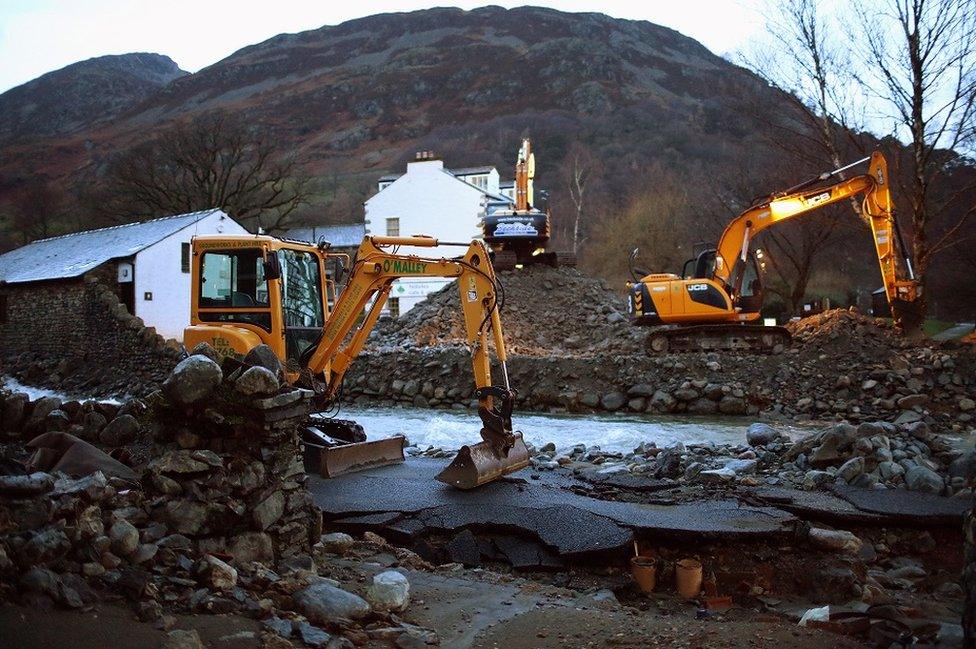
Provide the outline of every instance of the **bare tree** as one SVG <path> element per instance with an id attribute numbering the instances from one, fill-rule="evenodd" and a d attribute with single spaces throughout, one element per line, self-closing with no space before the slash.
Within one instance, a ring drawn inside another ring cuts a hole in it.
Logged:
<path id="1" fill-rule="evenodd" d="M 829 168 L 840 168 L 853 153 L 863 153 L 863 147 L 857 133 L 861 129 L 864 100 L 855 83 L 848 47 L 833 36 L 842 31 L 832 16 L 824 14 L 816 0 L 768 0 L 765 13 L 770 17 L 769 37 L 739 57 L 769 84 L 781 92 L 786 111 L 770 111 L 768 106 L 756 111 L 767 127 L 766 135 L 770 147 L 781 151 L 797 163 L 793 167 L 818 173 Z M 770 249 L 769 264 L 778 280 L 770 284 L 770 290 L 780 296 L 790 313 L 799 313 L 817 262 L 849 229 L 844 226 L 849 217 L 837 209 L 829 209 L 805 219 L 769 231 L 762 237 Z M 790 184 L 802 179 L 795 176 L 788 179 L 777 173 L 765 173 L 764 179 Z M 849 204 L 855 217 L 862 220 L 861 203 L 853 197 Z M 837 176 L 842 179 L 847 175 L 842 172 Z"/>
<path id="2" fill-rule="evenodd" d="M 590 186 L 595 176 L 600 174 L 600 162 L 586 146 L 577 141 L 572 146 L 564 162 L 564 175 L 569 196 L 574 208 L 571 235 L 572 253 L 577 253 L 582 237 L 581 224 L 585 224 L 585 219 L 590 206 Z"/>
<path id="3" fill-rule="evenodd" d="M 974 214 L 972 205 L 960 206 L 958 201 L 972 190 L 971 184 L 956 191 L 935 193 L 933 189 L 960 159 L 955 152 L 972 141 L 976 103 L 976 0 L 885 0 L 878 5 L 856 7 L 858 36 L 863 65 L 858 77 L 865 91 L 877 97 L 888 109 L 884 116 L 895 125 L 894 134 L 907 141 L 910 155 L 902 175 L 909 177 L 902 190 L 908 201 L 916 276 L 924 285 L 927 271 L 934 256 L 948 247 L 959 244 L 964 224 Z M 926 308 L 924 295 L 920 309 L 923 316 Z"/>
<path id="4" fill-rule="evenodd" d="M 139 215 L 157 216 L 220 207 L 236 220 L 272 231 L 281 229 L 295 210 L 309 200 L 308 179 L 298 172 L 293 158 L 279 156 L 273 140 L 267 132 L 249 128 L 240 119 L 224 113 L 214 113 L 171 128 L 151 141 L 128 152 L 113 163 L 106 174 L 105 188 L 108 198 L 105 208 L 116 218 L 128 220 Z"/>
<path id="5" fill-rule="evenodd" d="M 48 183 L 39 181 L 31 184 L 16 194 L 10 202 L 9 210 L 10 230 L 14 240 L 21 246 L 35 240 L 53 236 L 63 231 L 67 214 L 69 201 L 63 190 Z"/>

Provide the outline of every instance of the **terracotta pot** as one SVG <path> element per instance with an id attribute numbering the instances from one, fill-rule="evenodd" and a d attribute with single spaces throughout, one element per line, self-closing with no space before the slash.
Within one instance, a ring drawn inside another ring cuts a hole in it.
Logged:
<path id="1" fill-rule="evenodd" d="M 680 596 L 685 599 L 691 599 L 696 597 L 700 594 L 702 583 L 702 565 L 700 561 L 693 559 L 684 559 L 677 562 L 675 571 L 676 581 L 676 589 Z"/>
<path id="2" fill-rule="evenodd" d="M 637 556 L 630 559 L 631 571 L 635 581 L 644 593 L 649 593 L 653 591 L 656 585 L 656 561 L 653 557 Z"/>

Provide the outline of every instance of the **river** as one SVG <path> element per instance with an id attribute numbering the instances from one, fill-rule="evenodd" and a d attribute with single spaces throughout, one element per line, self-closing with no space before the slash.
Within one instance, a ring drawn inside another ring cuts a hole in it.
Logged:
<path id="1" fill-rule="evenodd" d="M 516 412 L 513 416 L 514 429 L 522 431 L 526 441 L 539 448 L 552 441 L 560 452 L 582 442 L 588 447 L 598 445 L 604 451 L 628 453 L 643 442 L 654 442 L 661 448 L 678 442 L 728 444 L 745 443 L 746 430 L 753 419 L 737 417 L 705 417 L 638 414 L 549 414 Z M 396 434 L 404 434 L 410 443 L 424 449 L 430 446 L 454 450 L 464 444 L 480 441 L 480 420 L 474 411 L 451 411 L 401 407 L 380 407 L 344 406 L 338 416 L 344 419 L 353 419 L 363 425 L 369 440 Z M 84 400 L 84 396 L 68 395 L 52 390 L 24 385 L 10 377 L 2 377 L 3 385 L 14 392 L 26 392 L 32 400 L 45 396 Z M 797 436 L 804 431 L 795 427 L 778 425 L 789 435 Z M 117 404 L 117 399 L 100 399 Z"/>

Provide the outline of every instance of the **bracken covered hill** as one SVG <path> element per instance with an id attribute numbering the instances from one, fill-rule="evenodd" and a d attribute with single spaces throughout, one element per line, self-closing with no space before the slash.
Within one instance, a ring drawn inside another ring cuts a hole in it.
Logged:
<path id="1" fill-rule="evenodd" d="M 153 134 L 154 130 L 170 121 L 221 109 L 244 115 L 250 121 L 273 129 L 282 151 L 294 153 L 310 172 L 346 172 L 395 170 L 418 149 L 435 149 L 455 165 L 491 163 L 508 170 L 514 144 L 524 131 L 536 138 L 542 174 L 555 169 L 580 131 L 608 164 L 606 178 L 619 179 L 623 191 L 631 174 L 655 160 L 684 164 L 728 161 L 742 154 L 759 127 L 749 106 L 779 100 L 755 75 L 714 55 L 696 41 L 651 23 L 616 19 L 600 14 L 570 14 L 548 9 L 487 7 L 471 11 L 440 9 L 372 16 L 297 34 L 281 35 L 244 49 L 196 73 L 177 78 L 107 124 L 98 123 L 99 111 L 93 108 L 87 127 L 65 137 L 69 129 L 52 126 L 39 130 L 15 121 L 7 126 L 19 145 L 0 147 L 0 188 L 10 188 L 37 174 L 50 178 L 95 176 L 109 157 Z M 9 113 L 26 101 L 23 86 L 0 96 Z M 99 94 L 108 102 L 114 97 L 110 88 Z M 70 67 L 52 75 L 69 74 Z"/>

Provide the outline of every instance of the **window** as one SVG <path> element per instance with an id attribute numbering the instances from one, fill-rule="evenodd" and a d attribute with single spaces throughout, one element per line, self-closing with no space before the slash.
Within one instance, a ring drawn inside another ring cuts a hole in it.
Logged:
<path id="1" fill-rule="evenodd" d="M 399 217 L 386 218 L 386 236 L 400 236 L 400 221 Z"/>
<path id="2" fill-rule="evenodd" d="M 283 298 L 283 311 L 285 330 L 286 357 L 297 361 L 301 360 L 306 351 L 320 339 L 324 322 L 323 308 L 321 296 L 321 277 L 318 257 L 311 253 L 290 249 L 285 249 L 278 252 L 281 271 L 281 290 Z"/>
<path id="3" fill-rule="evenodd" d="M 227 252 L 208 252 L 203 255 L 200 294 L 200 307 L 231 307 L 236 308 L 268 305 L 267 283 L 264 276 L 263 252 L 257 248 Z"/>
<path id="4" fill-rule="evenodd" d="M 181 245 L 181 272 L 186 273 L 190 273 L 190 268 L 191 250 L 190 243 L 184 241 Z"/>
<path id="5" fill-rule="evenodd" d="M 398 318 L 400 314 L 399 298 L 389 298 L 387 301 L 387 305 L 390 316 L 394 318 Z"/>

